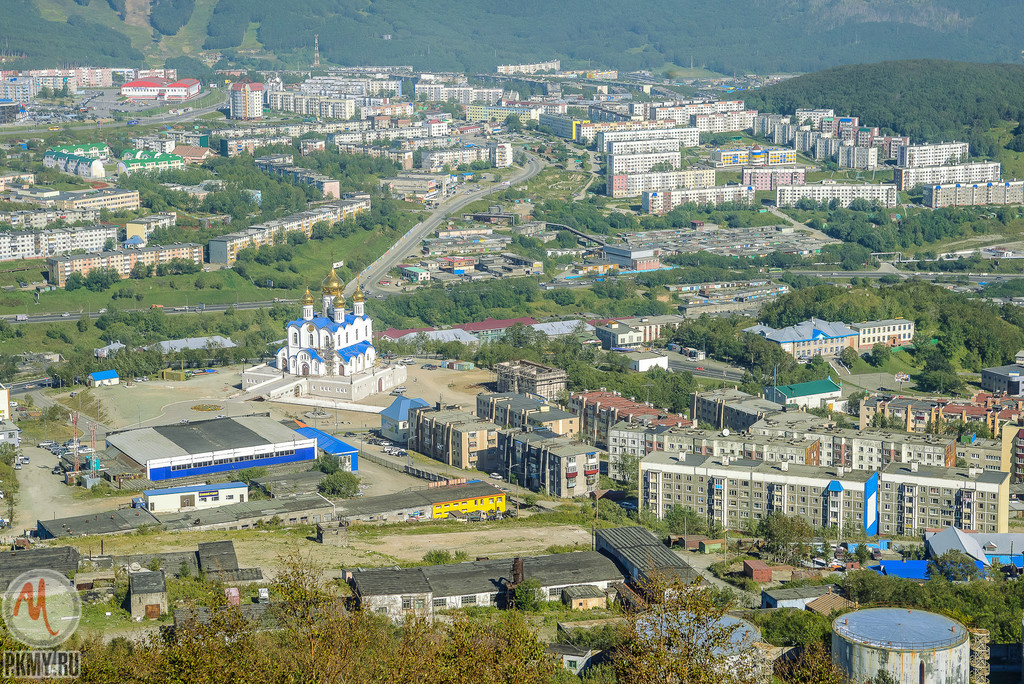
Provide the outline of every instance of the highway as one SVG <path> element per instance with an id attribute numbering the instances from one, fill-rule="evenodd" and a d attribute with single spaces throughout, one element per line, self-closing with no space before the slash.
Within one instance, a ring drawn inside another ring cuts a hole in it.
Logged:
<path id="1" fill-rule="evenodd" d="M 703 361 L 694 361 L 678 353 L 669 351 L 665 352 L 668 357 L 669 370 L 673 372 L 689 372 L 696 376 L 720 380 L 728 382 L 741 382 L 744 374 L 744 369 L 729 366 L 726 364 L 708 359 Z"/>
<path id="2" fill-rule="evenodd" d="M 277 303 L 286 303 L 294 300 L 279 299 L 275 301 L 239 302 L 232 304 L 207 304 L 203 310 L 197 310 L 195 306 L 163 307 L 162 311 L 167 314 L 197 313 L 210 312 L 222 312 L 229 308 L 233 308 L 237 310 L 256 309 L 271 306 Z M 84 314 L 93 320 L 102 315 L 99 311 L 87 311 L 77 310 L 63 313 L 28 314 L 28 319 L 24 321 L 16 321 L 16 314 L 8 314 L 0 317 L 11 323 L 45 323 L 75 320 L 79 319 Z M 138 312 L 152 311 L 151 306 L 137 309 L 119 309 L 119 311 Z"/>
<path id="3" fill-rule="evenodd" d="M 368 295 L 389 294 L 379 288 L 378 281 L 410 254 L 419 251 L 419 245 L 422 239 L 436 229 L 447 216 L 462 209 L 469 204 L 484 198 L 494 193 L 503 191 L 512 185 L 526 181 L 540 173 L 544 165 L 535 155 L 527 154 L 528 159 L 525 167 L 509 180 L 509 186 L 499 184 L 485 191 L 462 193 L 448 199 L 439 206 L 429 218 L 413 227 L 384 254 L 360 273 L 356 280 L 363 283 L 364 290 Z M 357 287 L 354 280 L 346 286 L 344 293 L 346 297 L 351 296 Z"/>

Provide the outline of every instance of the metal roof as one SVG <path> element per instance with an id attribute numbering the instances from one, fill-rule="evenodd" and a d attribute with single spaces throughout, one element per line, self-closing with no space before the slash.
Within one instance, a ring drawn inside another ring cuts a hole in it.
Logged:
<path id="1" fill-rule="evenodd" d="M 185 350 L 194 350 L 212 348 L 232 348 L 238 346 L 229 338 L 218 335 L 213 336 L 188 338 L 165 341 L 156 343 L 147 347 L 147 349 L 158 349 L 163 353 L 177 352 Z"/>
<path id="2" fill-rule="evenodd" d="M 841 391 L 841 387 L 829 378 L 819 380 L 793 384 L 776 386 L 775 389 L 790 399 L 795 398 L 837 392 Z"/>
<path id="3" fill-rule="evenodd" d="M 861 610 L 846 614 L 833 622 L 833 631 L 839 636 L 855 642 L 885 648 L 904 650 L 929 649 L 953 646 L 963 642 L 968 636 L 965 626 L 947 617 L 924 611 L 899 608 L 875 608 Z"/>
<path id="4" fill-rule="evenodd" d="M 780 344 L 789 342 L 825 339 L 836 339 L 858 335 L 858 332 L 844 324 L 831 322 L 815 318 L 811 318 L 807 321 L 783 328 L 777 329 L 764 325 L 757 325 L 744 329 L 744 332 L 753 333 Z"/>
<path id="5" fill-rule="evenodd" d="M 304 437 L 309 438 L 316 439 L 318 448 L 332 455 L 355 454 L 358 449 L 325 432 L 309 426 L 295 428 L 296 432 Z"/>
<path id="6" fill-rule="evenodd" d="M 199 567 L 203 572 L 220 571 L 233 571 L 239 569 L 237 559 L 232 541 L 228 540 L 210 542 L 202 542 L 198 544 L 197 554 Z"/>
<path id="7" fill-rule="evenodd" d="M 39 520 L 36 525 L 40 531 L 45 531 L 50 537 L 82 536 L 100 534 L 108 534 L 131 531 L 146 525 L 157 525 L 161 522 L 151 513 L 144 509 L 123 509 L 119 510 L 50 520 Z"/>
<path id="8" fill-rule="evenodd" d="M 410 408 L 425 407 L 431 405 L 426 400 L 419 398 L 400 396 L 393 401 L 392 404 L 382 411 L 380 415 L 389 419 L 400 422 L 409 420 L 408 412 Z"/>
<path id="9" fill-rule="evenodd" d="M 57 546 L 15 550 L 8 550 L 0 551 L 0 584 L 6 587 L 11 581 L 24 572 L 36 569 L 50 569 L 61 573 L 70 578 L 78 569 L 80 554 L 76 548 L 69 546 Z"/>
<path id="10" fill-rule="evenodd" d="M 161 489 L 144 490 L 142 493 L 147 496 L 168 495 L 225 489 L 249 488 L 247 484 L 243 482 L 229 482 L 231 483 L 213 484 L 207 484 L 176 487 Z"/>
<path id="11" fill-rule="evenodd" d="M 840 591 L 839 585 L 814 585 L 792 588 L 762 589 L 762 595 L 767 596 L 777 601 L 801 599 L 816 598 L 831 592 L 836 593 Z"/>
<path id="12" fill-rule="evenodd" d="M 239 448 L 294 442 L 305 438 L 265 415 L 211 419 L 176 425 L 167 425 L 128 430 L 107 435 L 107 442 L 137 462 L 143 464 L 150 460 Z"/>
<path id="13" fill-rule="evenodd" d="M 111 370 L 98 371 L 90 373 L 90 378 L 95 381 L 96 380 L 100 380 L 115 379 L 119 378 L 117 371 L 113 369 L 109 369 Z"/>

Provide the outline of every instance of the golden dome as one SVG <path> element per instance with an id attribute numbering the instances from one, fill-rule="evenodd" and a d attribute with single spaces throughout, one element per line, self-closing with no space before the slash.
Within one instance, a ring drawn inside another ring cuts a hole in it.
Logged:
<path id="1" fill-rule="evenodd" d="M 337 297 L 341 294 L 342 284 L 334 268 L 332 268 L 328 275 L 324 279 L 322 282 L 322 290 L 323 294 Z"/>
<path id="2" fill-rule="evenodd" d="M 365 296 L 361 287 L 359 284 L 356 291 L 353 296 L 353 302 L 365 302 Z"/>
<path id="3" fill-rule="evenodd" d="M 302 300 L 302 305 L 314 305 L 314 298 L 307 286 L 305 294 Z"/>

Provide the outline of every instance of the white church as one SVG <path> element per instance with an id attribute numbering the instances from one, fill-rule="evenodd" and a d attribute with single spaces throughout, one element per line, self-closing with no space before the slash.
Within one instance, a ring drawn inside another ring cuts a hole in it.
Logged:
<path id="1" fill-rule="evenodd" d="M 301 318 L 287 322 L 285 345 L 276 352 L 275 367 L 261 366 L 243 371 L 242 380 L 243 389 L 268 399 L 290 396 L 299 397 L 308 396 L 355 401 L 379 392 L 388 391 L 406 380 L 406 366 L 382 364 L 373 345 L 373 321 L 365 312 L 365 296 L 360 286 L 352 297 L 352 311 L 346 312 L 342 283 L 333 267 L 322 283 L 321 310 L 315 311 L 316 302 L 308 287 L 302 302 Z"/>

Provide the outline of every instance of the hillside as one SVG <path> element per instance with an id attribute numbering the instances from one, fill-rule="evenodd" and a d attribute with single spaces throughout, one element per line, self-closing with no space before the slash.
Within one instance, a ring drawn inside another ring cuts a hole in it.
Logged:
<path id="1" fill-rule="evenodd" d="M 834 109 L 837 115 L 857 115 L 862 123 L 907 135 L 917 141 L 929 141 L 967 137 L 972 144 L 972 153 L 987 156 L 994 154 L 993 141 L 971 140 L 971 136 L 983 136 L 1002 121 L 1021 121 L 1024 117 L 1024 65 L 967 63 L 935 60 L 887 62 L 836 67 L 798 77 L 758 91 L 740 94 L 751 108 L 789 114 L 802 107 L 825 107 Z"/>
<path id="2" fill-rule="evenodd" d="M 110 64 L 142 51 L 154 63 L 185 54 L 196 56 L 202 49 L 241 54 L 244 59 L 267 58 L 281 66 L 306 65 L 312 52 L 312 33 L 319 32 L 323 60 L 339 64 L 401 63 L 429 69 L 492 70 L 495 64 L 560 57 L 568 65 L 607 66 L 627 70 L 694 64 L 724 73 L 815 70 L 832 65 L 912 57 L 1019 62 L 1024 33 L 1018 22 L 1005 20 L 1018 10 L 1013 0 L 814 0 L 738 3 L 721 0 L 637 0 L 631 3 L 566 0 L 562 2 L 478 0 L 471 3 L 455 0 L 292 0 L 284 6 L 277 0 L 6 0 L 0 27 L 4 53 L 23 55 L 32 63 L 71 61 Z"/>

